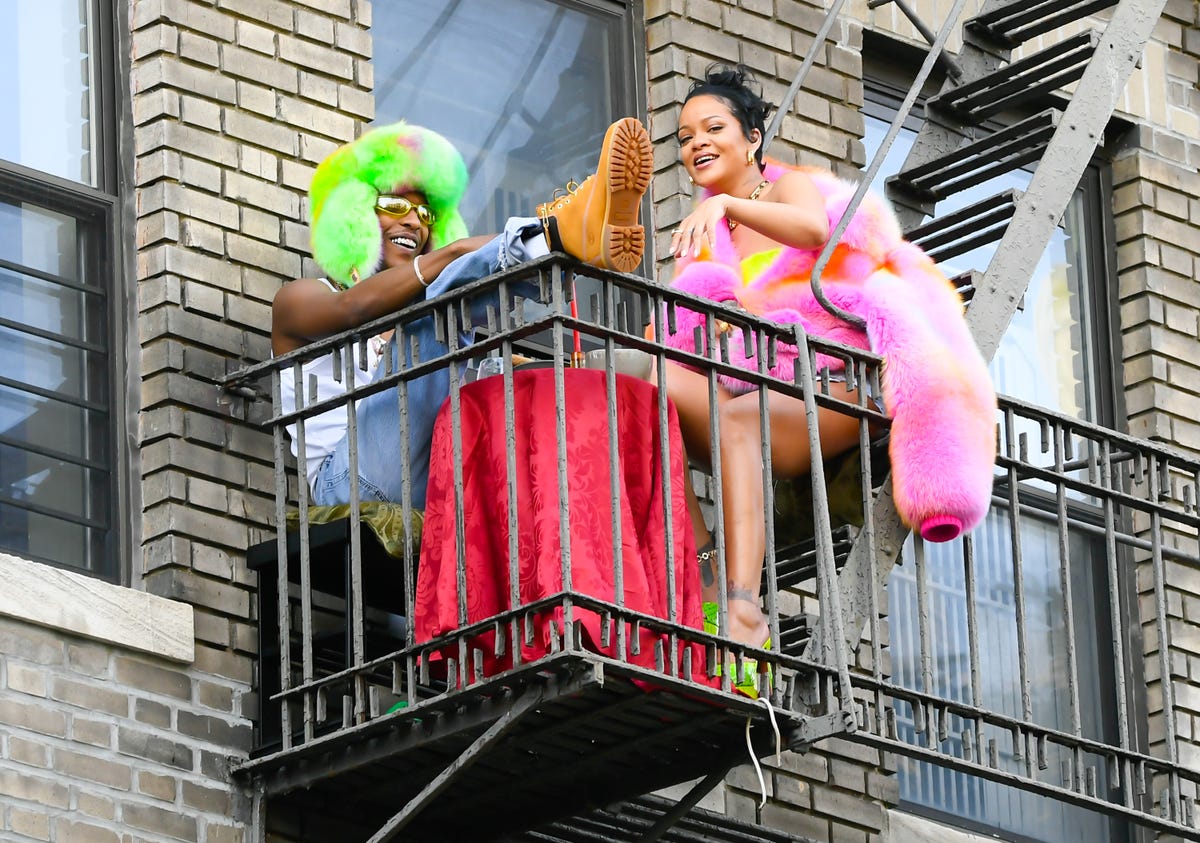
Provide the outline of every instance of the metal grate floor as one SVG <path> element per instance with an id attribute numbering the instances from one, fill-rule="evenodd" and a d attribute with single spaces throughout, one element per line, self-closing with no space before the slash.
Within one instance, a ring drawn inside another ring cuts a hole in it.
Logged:
<path id="1" fill-rule="evenodd" d="M 759 756 L 773 752 L 774 737 L 763 705 L 659 677 L 647 671 L 594 658 L 587 653 L 563 653 L 448 698 L 440 707 L 424 706 L 319 740 L 307 746 L 252 761 L 238 771 L 266 790 L 268 828 L 305 839 L 366 840 L 459 757 L 477 737 L 529 693 L 540 697 L 504 735 L 478 754 L 404 830 L 398 839 L 493 839 L 595 812 L 594 822 L 630 823 L 623 813 L 609 817 L 610 806 L 746 760 L 745 721 L 751 719 L 751 738 Z M 788 728 L 799 721 L 778 714 L 786 746 Z M 666 839 L 745 840 L 741 837 L 692 837 Z"/>

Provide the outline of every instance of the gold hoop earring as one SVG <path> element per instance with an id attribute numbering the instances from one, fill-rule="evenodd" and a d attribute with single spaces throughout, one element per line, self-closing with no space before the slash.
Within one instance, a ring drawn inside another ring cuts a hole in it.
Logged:
<path id="1" fill-rule="evenodd" d="M 694 185 L 694 180 L 689 174 L 687 178 L 687 179 L 689 183 Z"/>
<path id="2" fill-rule="evenodd" d="M 752 148 L 747 150 L 746 156 L 748 165 L 752 165 L 754 162 L 754 151 Z"/>

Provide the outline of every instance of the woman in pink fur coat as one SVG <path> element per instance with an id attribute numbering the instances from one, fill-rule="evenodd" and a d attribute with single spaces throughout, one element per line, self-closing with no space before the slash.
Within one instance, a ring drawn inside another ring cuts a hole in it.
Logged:
<path id="1" fill-rule="evenodd" d="M 872 350 L 883 356 L 882 398 L 893 421 L 890 446 L 894 493 L 900 515 L 928 540 L 945 541 L 980 522 L 989 507 L 994 457 L 995 399 L 985 365 L 966 328 L 962 304 L 951 285 L 922 251 L 904 241 L 891 209 L 872 196 L 860 207 L 822 275 L 822 287 L 832 302 L 866 320 L 865 331 L 831 315 L 814 299 L 809 281 L 817 257 L 854 192 L 854 187 L 824 171 L 788 168 L 763 160 L 762 142 L 769 105 L 749 87 L 749 72 L 740 67 L 715 67 L 692 86 L 681 111 L 677 136 L 684 166 L 703 198 L 673 233 L 671 248 L 677 260 L 674 286 L 716 301 L 731 302 L 774 322 L 800 323 L 809 334 Z M 737 641 L 761 647 L 769 636 L 758 593 L 766 541 L 759 394 L 743 381 L 721 375 L 717 393 L 726 550 L 728 628 L 721 631 Z M 779 478 L 808 473 L 811 457 L 804 402 L 773 392 L 769 398 L 772 469 Z M 676 406 L 689 457 L 710 460 L 709 378 L 680 365 L 668 366 L 667 393 Z M 845 452 L 858 442 L 858 420 L 822 407 L 818 420 L 823 456 Z M 695 326 L 703 324 L 703 315 L 679 309 L 675 333 L 663 338 L 667 344 L 694 352 Z M 706 601 L 717 599 L 713 554 L 700 554 Z M 737 332 L 729 336 L 730 362 L 758 370 Z M 857 395 L 841 381 L 829 384 L 831 395 L 857 404 Z M 791 381 L 793 358 L 781 354 L 773 375 Z M 692 509 L 699 547 L 708 541 L 698 504 Z M 835 372 L 845 364 L 818 356 L 817 363 Z"/>

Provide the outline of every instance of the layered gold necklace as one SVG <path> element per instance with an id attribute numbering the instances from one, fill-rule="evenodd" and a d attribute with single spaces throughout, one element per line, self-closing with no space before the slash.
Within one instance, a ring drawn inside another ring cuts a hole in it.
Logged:
<path id="1" fill-rule="evenodd" d="M 755 188 L 747 198 L 751 201 L 756 200 L 761 193 L 770 183 L 768 180 L 764 179 Z M 735 230 L 739 224 L 737 221 L 731 220 L 727 220 L 729 232 L 731 232 Z"/>

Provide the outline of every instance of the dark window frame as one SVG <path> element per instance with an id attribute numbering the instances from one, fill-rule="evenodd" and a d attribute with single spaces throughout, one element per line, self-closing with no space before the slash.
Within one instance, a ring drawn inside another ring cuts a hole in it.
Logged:
<path id="1" fill-rule="evenodd" d="M 126 78 L 130 38 L 114 0 L 87 0 L 89 21 L 89 53 L 93 74 L 92 116 L 95 123 L 95 147 L 88 152 L 94 159 L 95 186 L 40 171 L 8 160 L 0 160 L 0 198 L 37 207 L 76 219 L 86 246 L 79 260 L 84 274 L 97 280 L 104 309 L 106 403 L 109 421 L 104 432 L 108 478 L 101 507 L 106 511 L 107 524 L 100 559 L 91 567 L 83 567 L 78 560 L 47 558 L 5 549 L 34 561 L 119 584 L 129 584 L 132 574 L 133 541 L 139 530 L 135 501 L 132 430 L 139 383 L 135 373 L 131 376 L 127 367 L 137 359 L 129 354 L 128 341 L 136 335 L 136 315 L 130 308 L 136 299 L 124 280 L 133 277 L 133 252 L 123 233 L 131 230 L 135 212 L 131 201 L 119 196 L 127 167 L 121 155 L 132 146 L 130 94 L 117 85 L 117 79 Z"/>

